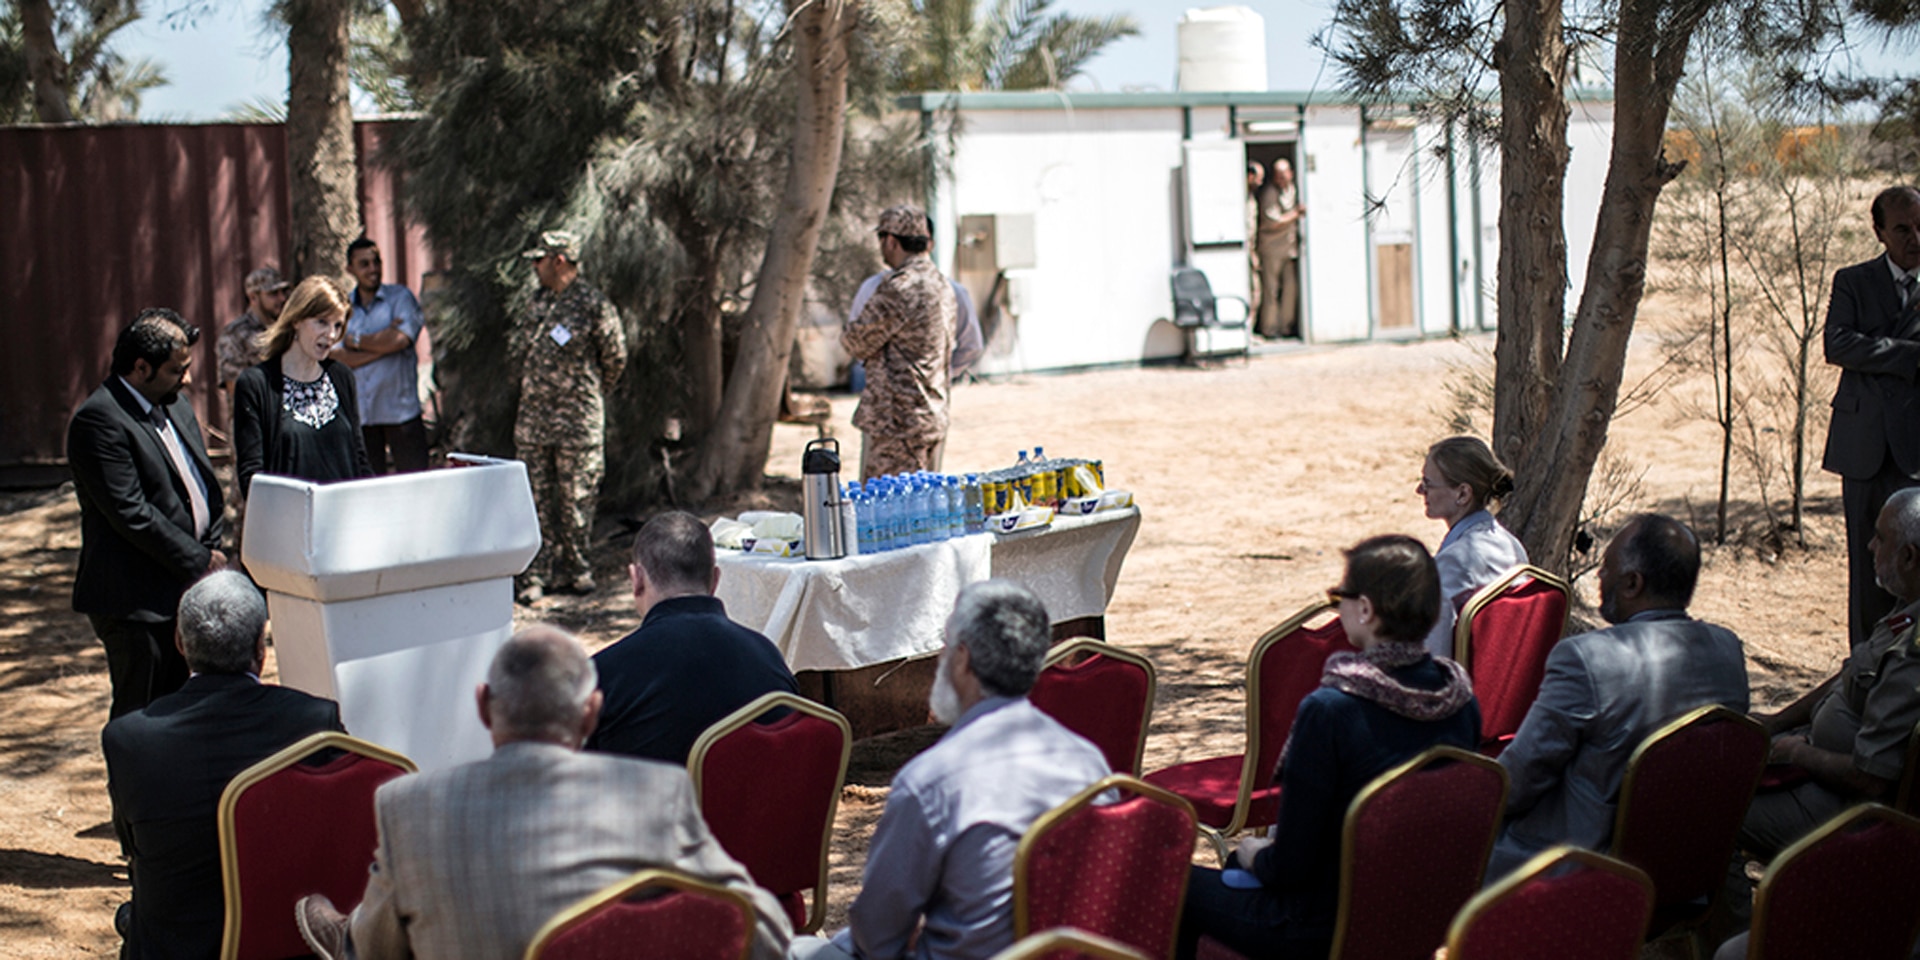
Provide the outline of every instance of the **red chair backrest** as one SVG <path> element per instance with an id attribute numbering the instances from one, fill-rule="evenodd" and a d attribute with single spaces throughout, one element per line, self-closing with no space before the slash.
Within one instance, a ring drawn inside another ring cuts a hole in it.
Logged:
<path id="1" fill-rule="evenodd" d="M 1317 626 L 1309 626 L 1317 610 L 1310 610 L 1293 630 L 1266 643 L 1267 638 L 1256 644 L 1249 670 L 1255 687 L 1249 693 L 1257 699 L 1258 724 L 1248 731 L 1255 757 L 1253 790 L 1270 786 L 1280 755 L 1302 701 L 1320 687 L 1326 661 L 1334 653 L 1352 650 L 1337 616 Z M 1319 609 L 1332 609 L 1330 604 Z"/>
<path id="2" fill-rule="evenodd" d="M 1633 960 L 1639 956 L 1652 905 L 1652 886 L 1643 873 L 1628 865 L 1597 854 L 1562 846 L 1537 857 L 1514 875 L 1472 899 L 1456 920 L 1448 938 L 1449 960 L 1510 960 L 1514 958 L 1552 958 L 1556 960 Z"/>
<path id="3" fill-rule="evenodd" d="M 656 896 L 657 888 L 640 887 L 627 895 L 602 902 L 550 934 L 543 934 L 529 954 L 538 960 L 613 960 L 617 958 L 673 960 L 740 960 L 747 952 L 754 923 L 752 913 L 737 900 L 691 889 L 674 889 Z"/>
<path id="4" fill-rule="evenodd" d="M 1496 595 L 1482 603 L 1477 595 L 1464 615 L 1469 647 L 1465 661 L 1482 714 L 1483 741 L 1494 742 L 1515 733 L 1539 692 L 1548 655 L 1561 638 L 1566 624 L 1568 598 L 1565 586 L 1538 571 L 1522 568 L 1526 573 L 1511 579 Z"/>
<path id="5" fill-rule="evenodd" d="M 1356 796 L 1347 813 L 1343 833 L 1340 903 L 1332 957 L 1353 960 L 1428 960 L 1445 940 L 1452 918 L 1477 890 L 1503 813 L 1507 784 L 1505 772 L 1497 763 L 1465 750 L 1436 746 L 1375 779 Z"/>
<path id="6" fill-rule="evenodd" d="M 1169 956 L 1172 951 L 1196 835 L 1196 817 L 1190 805 L 1178 797 L 1130 777 L 1119 774 L 1105 778 L 1036 821 L 1020 843 L 1015 862 L 1015 937 L 1055 927 L 1071 927 L 1109 938 L 1152 956 Z M 1109 789 L 1131 795 L 1109 805 L 1094 802 Z"/>
<path id="7" fill-rule="evenodd" d="M 850 735 L 845 724 L 827 710 L 782 693 L 764 696 L 719 722 L 695 746 L 690 761 L 704 819 L 724 850 L 745 866 L 757 885 L 781 898 L 793 914 L 800 893 L 822 886 L 825 857 L 850 750 Z M 751 719 L 784 706 L 791 710 L 786 716 L 765 725 Z M 796 929 L 809 926 L 807 913 L 792 915 Z"/>
<path id="8" fill-rule="evenodd" d="M 1715 893 L 1722 885 L 1741 824 L 1761 774 L 1769 748 L 1769 738 L 1759 723 L 1719 705 L 1697 708 L 1650 735 L 1632 754 L 1622 784 L 1610 854 L 1646 872 L 1656 888 L 1656 907 L 1687 903 Z"/>
<path id="9" fill-rule="evenodd" d="M 378 838 L 374 804 L 376 787 L 412 771 L 389 760 L 351 752 L 342 752 L 317 766 L 295 761 L 251 782 L 245 771 L 230 786 L 232 870 L 227 896 L 229 938 L 238 922 L 238 943 L 227 953 L 242 960 L 264 960 L 308 956 L 311 952 L 294 923 L 294 903 L 306 894 L 323 893 L 342 911 L 350 911 L 363 897 Z M 285 750 L 260 766 L 287 755 Z"/>
<path id="10" fill-rule="evenodd" d="M 1091 654 L 1080 660 L 1061 659 L 1046 665 L 1028 695 L 1030 703 L 1100 748 L 1112 772 L 1138 774 L 1145 729 L 1152 705 L 1154 678 L 1149 666 L 1098 650 L 1105 645 L 1097 641 L 1074 641 L 1073 650 L 1090 650 Z"/>
<path id="11" fill-rule="evenodd" d="M 1847 957 L 1851 960 L 1904 960 L 1920 931 L 1920 821 L 1871 803 L 1849 810 L 1778 856 L 1757 891 L 1749 951 L 1751 958 Z"/>

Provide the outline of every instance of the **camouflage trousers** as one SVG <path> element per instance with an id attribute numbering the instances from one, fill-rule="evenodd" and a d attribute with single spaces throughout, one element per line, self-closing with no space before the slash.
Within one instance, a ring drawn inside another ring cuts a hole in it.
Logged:
<path id="1" fill-rule="evenodd" d="M 895 435 L 885 435 L 863 431 L 861 469 L 862 481 L 881 476 L 910 473 L 923 470 L 931 470 L 937 467 L 936 451 L 943 446 L 944 440 L 904 439 Z"/>
<path id="2" fill-rule="evenodd" d="M 589 544 L 595 514 L 598 488 L 605 469 L 602 446 L 539 446 L 517 448 L 518 457 L 526 464 L 542 536 L 542 544 L 526 574 L 546 586 L 564 586 L 591 576 Z"/>

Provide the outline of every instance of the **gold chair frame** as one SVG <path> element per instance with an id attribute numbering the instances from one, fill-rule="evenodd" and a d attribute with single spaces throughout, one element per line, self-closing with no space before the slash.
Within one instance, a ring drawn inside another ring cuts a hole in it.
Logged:
<path id="1" fill-rule="evenodd" d="M 993 956 L 992 960 L 1037 960 L 1055 950 L 1068 949 L 1098 960 L 1151 960 L 1146 955 L 1116 941 L 1085 931 L 1069 927 L 1058 927 L 1017 940 L 1014 944 Z"/>
<path id="2" fill-rule="evenodd" d="M 1478 753 L 1451 746 L 1433 746 L 1378 776 L 1359 791 L 1350 803 L 1342 825 L 1339 896 L 1333 943 L 1329 955 L 1332 960 L 1341 960 L 1352 919 L 1353 908 L 1351 890 L 1359 816 L 1372 800 L 1402 778 L 1415 774 L 1432 764 L 1443 760 L 1473 765 L 1497 774 L 1501 784 L 1499 807 L 1503 812 L 1510 783 L 1505 769 L 1497 762 Z M 1499 832 L 1497 828 L 1489 833 L 1479 857 L 1484 876 L 1484 865 L 1489 857 Z"/>
<path id="3" fill-rule="evenodd" d="M 1523 563 L 1508 570 L 1495 580 L 1474 593 L 1457 617 L 1454 629 L 1453 646 L 1454 659 L 1465 669 L 1471 670 L 1471 624 L 1473 617 L 1524 577 L 1538 580 L 1556 589 L 1568 599 L 1567 612 L 1563 614 L 1560 632 L 1564 638 L 1567 618 L 1571 611 L 1571 592 L 1569 583 L 1554 573 L 1532 565 Z"/>
<path id="4" fill-rule="evenodd" d="M 1151 661 L 1140 655 L 1102 640 L 1091 638 L 1077 638 L 1054 647 L 1046 657 L 1042 671 L 1064 662 L 1068 662 L 1082 653 L 1101 655 L 1143 669 L 1147 679 L 1146 701 L 1141 720 L 1138 741 L 1130 774 L 1135 777 L 1140 776 L 1144 753 L 1157 694 L 1157 672 Z"/>
<path id="5" fill-rule="evenodd" d="M 1093 806 L 1102 795 L 1114 790 L 1126 791 L 1183 810 L 1191 825 L 1198 826 L 1197 816 L 1190 802 L 1174 793 L 1127 774 L 1112 774 L 1091 785 L 1039 817 L 1025 831 L 1016 849 L 1013 866 L 1014 934 L 1017 940 L 1031 935 L 1028 870 L 1029 862 L 1041 838 L 1055 826 L 1086 807 Z M 1176 904 L 1183 906 L 1189 877 L 1184 872 L 1180 880 Z M 1163 955 L 1171 956 L 1178 937 L 1178 905 L 1174 930 Z"/>
<path id="6" fill-rule="evenodd" d="M 767 711 L 784 707 L 831 723 L 841 731 L 842 741 L 835 783 L 819 845 L 817 881 L 813 889 L 807 923 L 795 933 L 811 934 L 824 924 L 829 878 L 829 854 L 839 798 L 845 783 L 853 737 L 849 723 L 841 714 L 827 707 L 790 693 L 775 692 L 763 695 L 714 723 L 697 738 L 689 753 L 688 766 L 697 802 L 704 792 L 705 760 L 712 747 L 727 736 L 753 722 Z"/>
<path id="7" fill-rule="evenodd" d="M 1847 809 L 1790 845 L 1774 858 L 1755 890 L 1752 915 L 1754 922 L 1750 930 L 1747 955 L 1749 959 L 1765 956 L 1763 945 L 1767 928 L 1762 922 L 1776 875 L 1782 867 L 1834 834 L 1848 830 L 1859 821 L 1869 819 L 1893 822 L 1920 833 L 1920 820 L 1899 811 L 1878 803 L 1862 803 Z"/>
<path id="8" fill-rule="evenodd" d="M 616 882 L 566 908 L 542 925 L 530 942 L 524 954 L 524 960 L 537 960 L 550 941 L 609 902 L 618 901 L 648 887 L 656 887 L 705 895 L 726 901 L 742 914 L 746 933 L 738 960 L 745 960 L 750 954 L 757 934 L 757 918 L 748 896 L 725 886 L 701 880 L 679 871 L 662 868 L 649 868 Z"/>
<path id="9" fill-rule="evenodd" d="M 1567 863 L 1577 863 L 1586 868 L 1608 872 L 1634 882 L 1641 889 L 1646 912 L 1651 913 L 1654 897 L 1652 881 L 1644 871 L 1613 857 L 1566 845 L 1559 845 L 1547 849 L 1533 856 L 1507 877 L 1476 893 L 1454 918 L 1447 935 L 1446 952 L 1449 960 L 1474 960 L 1474 955 L 1462 953 L 1465 937 L 1482 915 L 1497 906 L 1533 880 Z"/>
<path id="10" fill-rule="evenodd" d="M 217 830 L 224 901 L 226 905 L 220 960 L 235 960 L 238 954 L 242 915 L 237 844 L 234 832 L 234 816 L 239 799 L 246 790 L 282 770 L 292 766 L 314 753 L 324 749 L 338 749 L 392 764 L 410 773 L 418 772 L 418 765 L 402 754 L 343 733 L 328 731 L 310 735 L 272 754 L 236 775 L 223 790 L 217 811 Z"/>

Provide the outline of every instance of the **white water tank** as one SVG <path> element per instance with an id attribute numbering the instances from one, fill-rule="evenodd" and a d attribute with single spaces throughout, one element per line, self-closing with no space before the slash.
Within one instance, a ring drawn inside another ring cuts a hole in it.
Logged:
<path id="1" fill-rule="evenodd" d="M 1178 25 L 1178 89 L 1183 92 L 1265 92 L 1268 88 L 1268 79 L 1264 17 L 1245 5 L 1186 10 Z"/>

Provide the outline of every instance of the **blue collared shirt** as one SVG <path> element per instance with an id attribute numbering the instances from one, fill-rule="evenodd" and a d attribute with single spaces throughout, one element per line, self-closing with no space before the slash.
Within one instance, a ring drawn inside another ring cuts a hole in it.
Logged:
<path id="1" fill-rule="evenodd" d="M 396 425 L 418 418 L 422 412 L 417 393 L 417 361 L 413 350 L 409 348 L 374 360 L 354 370 L 362 426 Z M 346 330 L 347 336 L 373 336 L 397 325 L 411 340 L 417 342 L 423 326 L 422 309 L 412 292 L 401 284 L 382 284 L 369 304 L 362 303 L 360 290 L 354 289 Z"/>

